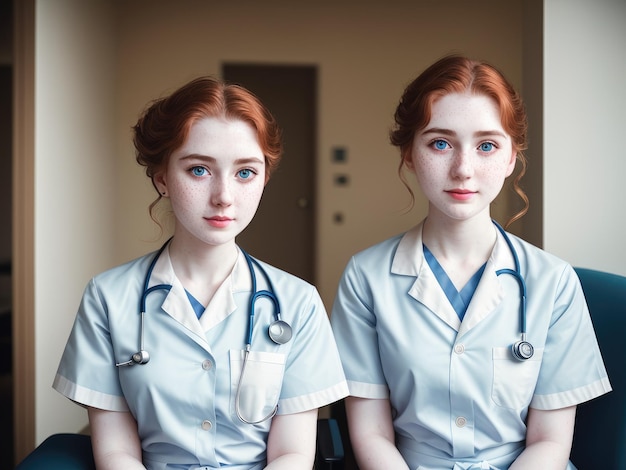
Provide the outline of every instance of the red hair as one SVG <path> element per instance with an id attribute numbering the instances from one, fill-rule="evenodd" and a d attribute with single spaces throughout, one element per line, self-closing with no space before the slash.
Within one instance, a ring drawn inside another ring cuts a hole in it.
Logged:
<path id="1" fill-rule="evenodd" d="M 461 56 L 451 55 L 439 60 L 429 67 L 407 86 L 395 111 L 395 125 L 390 134 L 390 142 L 400 149 L 401 159 L 398 171 L 403 182 L 407 186 L 413 200 L 414 196 L 407 183 L 402 172 L 403 167 L 411 157 L 411 151 L 415 134 L 427 126 L 431 118 L 433 102 L 447 94 L 468 92 L 484 95 L 493 99 L 499 107 L 502 126 L 512 139 L 513 148 L 521 165 L 521 169 L 513 181 L 513 189 L 524 202 L 524 207 L 508 221 L 507 226 L 522 217 L 528 210 L 529 203 L 528 198 L 518 183 L 526 172 L 527 162 L 523 152 L 527 147 L 527 117 L 524 105 L 520 96 L 504 76 L 494 67 L 484 62 L 472 60 Z"/>
<path id="2" fill-rule="evenodd" d="M 200 119 L 208 117 L 223 117 L 227 119 L 241 120 L 249 124 L 256 132 L 257 139 L 265 158 L 266 169 L 265 174 L 266 182 L 279 163 L 282 152 L 282 146 L 280 129 L 270 112 L 253 93 L 240 86 L 226 83 L 210 77 L 200 77 L 186 84 L 167 97 L 152 102 L 133 127 L 134 136 L 133 141 L 136 151 L 136 161 L 146 168 L 146 175 L 152 179 L 156 174 L 167 166 L 171 154 L 183 145 L 193 124 Z M 161 193 L 150 206 L 150 213 L 161 198 Z"/>

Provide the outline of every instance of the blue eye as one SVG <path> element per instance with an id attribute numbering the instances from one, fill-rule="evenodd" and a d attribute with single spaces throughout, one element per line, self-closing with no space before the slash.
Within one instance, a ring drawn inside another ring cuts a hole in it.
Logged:
<path id="1" fill-rule="evenodd" d="M 243 169 L 238 172 L 238 176 L 243 179 L 247 179 L 251 177 L 253 174 L 253 172 L 249 169 Z"/>
<path id="2" fill-rule="evenodd" d="M 435 148 L 438 150 L 444 150 L 448 147 L 448 143 L 444 140 L 435 140 L 433 143 Z"/>
<path id="3" fill-rule="evenodd" d="M 194 176 L 203 176 L 205 175 L 207 171 L 204 167 L 199 166 L 191 168 L 191 171 Z"/>
<path id="4" fill-rule="evenodd" d="M 489 152 L 493 150 L 494 146 L 494 144 L 490 142 L 485 142 L 480 144 L 479 149 L 484 152 Z"/>

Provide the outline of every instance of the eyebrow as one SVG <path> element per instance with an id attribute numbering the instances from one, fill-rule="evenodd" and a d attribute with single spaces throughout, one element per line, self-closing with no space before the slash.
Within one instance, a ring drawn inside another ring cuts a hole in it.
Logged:
<path id="1" fill-rule="evenodd" d="M 181 161 L 190 160 L 199 160 L 206 161 L 210 163 L 214 163 L 218 161 L 217 158 L 200 154 L 189 154 L 181 157 Z M 237 159 L 234 163 L 238 165 L 253 164 L 264 164 L 265 160 L 258 157 L 248 157 L 246 158 L 241 158 Z"/>
<path id="2" fill-rule="evenodd" d="M 451 136 L 455 136 L 457 134 L 454 130 L 442 128 L 430 128 L 423 131 L 422 134 L 439 134 Z M 483 137 L 494 136 L 494 135 L 506 138 L 506 134 L 499 130 L 486 130 L 482 131 L 479 131 L 472 134 L 476 137 Z"/>

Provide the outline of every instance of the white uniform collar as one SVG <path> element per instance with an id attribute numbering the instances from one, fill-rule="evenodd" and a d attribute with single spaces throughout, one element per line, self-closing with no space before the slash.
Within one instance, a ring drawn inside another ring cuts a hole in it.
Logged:
<path id="1" fill-rule="evenodd" d="M 216 291 L 202 316 L 198 319 L 190 303 L 185 290 L 173 269 L 168 245 L 159 257 L 152 273 L 149 285 L 151 287 L 158 284 L 165 284 L 173 286 L 163 302 L 162 307 L 170 316 L 200 337 L 204 338 L 204 332 L 209 330 L 229 316 L 236 308 L 233 292 L 251 290 L 251 280 L 244 256 L 238 247 L 238 256 L 233 269 Z"/>
<path id="2" fill-rule="evenodd" d="M 504 290 L 496 274 L 496 270 L 504 268 L 514 269 L 513 257 L 503 236 L 494 226 L 497 236 L 495 245 L 485 267 L 485 271 L 471 301 L 462 325 L 454 309 L 440 287 L 436 278 L 425 259 L 423 252 L 423 242 L 422 235 L 423 221 L 404 234 L 399 243 L 396 252 L 392 261 L 391 272 L 400 275 L 413 276 L 417 278 L 407 293 L 425 305 L 450 326 L 458 331 L 460 335 L 472 328 L 487 316 L 501 301 L 504 295 Z"/>
<path id="3" fill-rule="evenodd" d="M 401 239 L 398 246 L 392 262 L 391 272 L 395 274 L 414 276 L 418 276 L 425 261 L 423 253 L 423 241 L 422 237 L 424 220 L 406 232 Z M 514 263 L 512 254 L 503 236 L 498 229 L 494 226 L 497 236 L 496 243 L 490 257 L 489 261 L 495 269 L 500 269 L 507 268 L 514 269 Z"/>

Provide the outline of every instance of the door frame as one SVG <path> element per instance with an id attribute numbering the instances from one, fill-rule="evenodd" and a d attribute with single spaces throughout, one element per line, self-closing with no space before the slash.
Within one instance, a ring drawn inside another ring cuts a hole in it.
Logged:
<path id="1" fill-rule="evenodd" d="M 13 138 L 12 241 L 12 314 L 13 362 L 12 366 L 14 411 L 13 421 L 14 437 L 14 461 L 19 463 L 36 445 L 35 429 L 35 332 L 34 309 L 35 287 L 35 239 L 35 213 L 34 209 L 35 191 L 35 38 L 35 0 L 24 0 L 14 2 Z"/>

